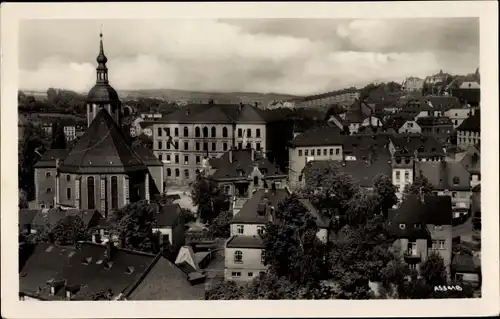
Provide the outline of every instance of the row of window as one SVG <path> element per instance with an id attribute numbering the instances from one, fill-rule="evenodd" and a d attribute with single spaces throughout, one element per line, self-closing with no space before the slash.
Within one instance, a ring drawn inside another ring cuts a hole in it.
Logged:
<path id="1" fill-rule="evenodd" d="M 237 232 L 237 234 L 241 235 L 244 234 L 244 225 L 238 225 L 236 226 Z M 257 232 L 259 235 L 263 234 L 264 230 L 264 226 L 257 226 Z"/>
<path id="2" fill-rule="evenodd" d="M 236 250 L 234 253 L 234 263 L 238 263 L 239 264 L 243 263 L 243 252 L 239 250 Z M 264 251 L 261 251 L 261 263 L 264 264 L 265 259 L 265 255 Z"/>
<path id="3" fill-rule="evenodd" d="M 474 138 L 458 138 L 458 143 L 461 144 L 466 144 L 466 143 L 470 144 L 474 144 L 476 143 L 476 139 Z M 478 137 L 477 139 L 479 139 Z"/>
<path id="4" fill-rule="evenodd" d="M 401 176 L 401 172 L 400 171 L 396 171 L 395 173 L 395 177 L 396 181 L 400 181 Z M 405 171 L 405 181 L 409 181 L 410 180 L 409 171 Z"/>
<path id="5" fill-rule="evenodd" d="M 180 171 L 177 167 L 175 170 L 168 168 L 166 170 L 167 177 L 172 177 L 173 171 L 175 175 L 173 176 L 178 177 L 180 177 Z M 190 176 L 189 171 L 190 170 L 186 169 L 184 171 L 184 176 L 185 178 L 189 178 Z"/>
<path id="6" fill-rule="evenodd" d="M 195 151 L 209 151 L 209 143 L 207 142 L 199 143 L 201 142 L 195 142 Z M 166 141 L 165 144 L 167 150 L 169 150 L 173 147 L 174 150 L 179 150 L 179 141 L 170 142 Z M 229 142 L 222 142 L 222 151 L 226 152 L 229 148 Z M 211 151 L 217 151 L 217 143 L 212 141 L 211 146 Z M 164 145 L 162 141 L 157 141 L 157 149 L 162 150 Z M 189 150 L 189 142 L 185 141 L 183 147 L 184 152 Z M 255 143 L 255 148 L 260 151 L 261 148 L 261 143 Z M 238 142 L 238 148 L 241 149 L 243 148 L 243 142 Z M 249 142 L 246 144 L 246 148 L 252 148 L 252 144 L 253 143 Z"/>
<path id="7" fill-rule="evenodd" d="M 241 277 L 241 272 L 232 272 L 231 275 L 233 277 Z M 248 272 L 248 277 L 253 277 L 253 272 Z M 260 271 L 259 274 L 264 275 L 265 273 L 264 271 Z"/>
<path id="8" fill-rule="evenodd" d="M 460 130 L 459 135 L 464 136 L 479 137 L 479 133 L 477 132 L 465 131 L 461 131 Z"/>
<path id="9" fill-rule="evenodd" d="M 209 128 L 205 126 L 202 130 L 200 127 L 195 127 L 195 137 L 208 137 L 217 138 L 217 131 L 216 127 L 211 127 L 209 135 Z M 237 133 L 239 138 L 244 136 L 248 138 L 252 137 L 252 129 L 249 128 L 244 131 L 243 129 L 239 128 Z M 228 128 L 223 126 L 222 131 L 222 137 L 224 138 L 228 137 Z M 189 129 L 186 125 L 183 129 L 183 137 L 189 137 Z M 261 137 L 261 129 L 257 128 L 255 131 L 255 137 Z M 157 136 L 163 136 L 163 128 L 157 128 Z M 174 128 L 174 132 L 173 136 L 178 138 L 179 134 L 179 128 Z M 167 136 L 171 136 L 171 129 L 168 127 L 164 129 Z"/>
<path id="10" fill-rule="evenodd" d="M 325 156 L 329 156 L 328 155 L 328 152 L 331 157 L 332 156 L 334 155 L 334 149 L 335 151 L 335 155 L 339 155 L 340 153 L 340 149 L 338 148 L 335 149 L 331 148 L 330 147 L 329 152 L 328 151 L 328 149 L 322 149 L 318 148 L 317 150 L 312 149 L 311 151 L 310 149 L 311 156 L 315 156 L 316 153 L 318 155 L 316 156 L 321 156 L 322 153 L 324 157 Z M 307 150 L 304 150 L 304 156 L 309 156 L 309 150 L 305 149 Z M 303 151 L 299 149 L 298 152 L 298 156 L 303 156 Z"/>

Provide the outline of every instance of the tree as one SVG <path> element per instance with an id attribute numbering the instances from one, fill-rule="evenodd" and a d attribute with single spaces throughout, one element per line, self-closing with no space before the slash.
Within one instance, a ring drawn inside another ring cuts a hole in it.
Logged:
<path id="1" fill-rule="evenodd" d="M 149 204 L 146 200 L 142 200 L 127 205 L 117 212 L 116 215 L 114 222 L 113 220 L 112 234 L 117 235 L 121 243 L 121 247 L 128 249 L 150 252 L 154 251 L 155 245 L 154 236 L 152 230 L 155 223 L 155 215 L 158 209 L 155 204 Z"/>
<path id="2" fill-rule="evenodd" d="M 27 197 L 28 195 L 26 191 L 22 189 L 19 189 L 19 208 L 21 209 L 28 208 L 28 202 Z"/>
<path id="3" fill-rule="evenodd" d="M 210 235 L 216 238 L 229 238 L 230 236 L 230 223 L 232 219 L 233 215 L 230 211 L 223 211 L 214 219 L 210 221 L 208 228 L 208 231 Z"/>
<path id="4" fill-rule="evenodd" d="M 310 200 L 317 209 L 325 216 L 329 218 L 336 216 L 344 216 L 347 212 L 349 200 L 359 191 L 359 186 L 355 184 L 351 176 L 344 174 L 338 172 L 338 164 L 329 161 L 327 167 L 306 166 L 303 174 L 307 176 L 305 186 L 300 192 L 301 196 Z"/>
<path id="5" fill-rule="evenodd" d="M 404 189 L 403 194 L 403 198 L 404 198 L 409 195 L 413 195 L 419 197 L 421 196 L 432 195 L 434 189 L 433 185 L 429 182 L 425 176 L 420 176 L 415 178 L 414 182 L 411 184 L 407 184 Z"/>
<path id="6" fill-rule="evenodd" d="M 308 285 L 318 283 L 322 278 L 324 274 L 324 247 L 317 237 L 318 228 L 315 219 L 308 211 L 295 194 L 293 194 L 278 205 L 273 222 L 268 223 L 262 236 L 265 247 L 264 254 L 264 263 L 270 267 L 270 271 L 278 277 L 284 277 L 291 281 L 300 285 Z"/>
<path id="7" fill-rule="evenodd" d="M 223 281 L 218 284 L 210 289 L 206 290 L 205 295 L 205 300 L 234 300 L 243 299 L 245 293 L 244 286 L 237 283 L 233 281 Z"/>
<path id="8" fill-rule="evenodd" d="M 347 203 L 346 220 L 349 225 L 364 225 L 368 220 L 373 218 L 376 212 L 377 203 L 376 200 L 377 200 L 375 196 L 370 194 L 365 190 L 359 189 L 349 200 Z"/>
<path id="9" fill-rule="evenodd" d="M 55 226 L 52 232 L 52 237 L 55 243 L 59 245 L 72 245 L 79 241 L 88 240 L 88 235 L 86 231 L 84 221 L 78 216 L 66 216 L 66 217 L 58 221 Z"/>
<path id="10" fill-rule="evenodd" d="M 385 174 L 379 174 L 374 178 L 373 183 L 374 190 L 377 197 L 377 210 L 383 213 L 384 217 L 387 217 L 388 210 L 396 204 L 397 204 L 398 200 L 396 195 L 397 187 L 393 185 L 391 177 L 390 177 Z"/>
<path id="11" fill-rule="evenodd" d="M 52 140 L 51 149 L 65 149 L 66 147 L 66 138 L 64 132 L 64 128 L 62 124 L 56 121 L 52 123 Z"/>
<path id="12" fill-rule="evenodd" d="M 217 183 L 211 179 L 207 178 L 202 175 L 199 175 L 193 184 L 192 189 L 192 198 L 193 202 L 198 208 L 198 214 L 203 221 L 207 222 L 215 218 L 221 212 L 229 209 L 229 197 L 225 194 L 223 189 L 217 185 Z"/>
<path id="13" fill-rule="evenodd" d="M 431 253 L 428 257 L 426 261 L 423 262 L 420 268 L 420 274 L 426 282 L 428 284 L 434 286 L 445 285 L 447 282 L 447 272 L 446 268 L 444 264 L 444 260 L 439 254 L 435 253 Z"/>

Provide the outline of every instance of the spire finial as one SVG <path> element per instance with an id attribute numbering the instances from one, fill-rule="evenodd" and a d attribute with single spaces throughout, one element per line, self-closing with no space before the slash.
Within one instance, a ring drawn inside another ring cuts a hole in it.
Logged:
<path id="1" fill-rule="evenodd" d="M 100 36 L 101 40 L 103 36 L 102 28 L 103 30 L 103 26 L 101 23 L 100 30 Z"/>

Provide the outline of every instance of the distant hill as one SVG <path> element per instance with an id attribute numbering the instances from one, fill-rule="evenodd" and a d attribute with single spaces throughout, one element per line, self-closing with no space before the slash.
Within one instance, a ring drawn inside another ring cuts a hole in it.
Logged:
<path id="1" fill-rule="evenodd" d="M 266 93 L 268 94 L 249 92 L 241 92 L 221 93 L 188 91 L 168 89 L 154 89 L 150 90 L 127 90 L 117 91 L 121 99 L 147 98 L 158 98 L 179 103 L 185 102 L 186 103 L 206 102 L 210 99 L 213 99 L 215 103 L 225 103 L 232 104 L 243 103 L 250 104 L 259 103 L 259 106 L 263 105 L 266 106 L 271 102 L 275 100 L 280 101 L 299 98 L 299 96 L 275 93 Z"/>

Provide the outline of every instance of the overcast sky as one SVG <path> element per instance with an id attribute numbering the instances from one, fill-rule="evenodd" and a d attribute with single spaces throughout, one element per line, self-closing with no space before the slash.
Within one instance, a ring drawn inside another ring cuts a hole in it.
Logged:
<path id="1" fill-rule="evenodd" d="M 357 85 L 363 85 L 373 81 L 401 80 L 408 76 L 424 76 L 436 73 L 440 70 L 454 74 L 472 73 L 479 65 L 479 19 L 444 18 L 436 19 L 354 20 L 310 19 L 181 20 L 26 20 L 20 24 L 19 88 L 44 91 L 49 87 L 62 88 L 85 92 L 95 83 L 96 57 L 98 53 L 100 25 L 103 25 L 105 54 L 108 58 L 109 78 L 113 87 L 118 90 L 149 89 L 167 88 L 195 91 L 285 93 L 301 95 L 312 94 Z"/>

